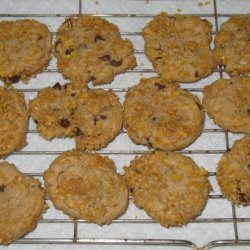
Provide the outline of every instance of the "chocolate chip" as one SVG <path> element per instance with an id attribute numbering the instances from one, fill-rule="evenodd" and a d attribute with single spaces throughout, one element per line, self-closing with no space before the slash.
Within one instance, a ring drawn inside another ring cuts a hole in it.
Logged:
<path id="1" fill-rule="evenodd" d="M 161 48 L 155 48 L 156 51 L 161 51 Z"/>
<path id="2" fill-rule="evenodd" d="M 65 91 L 67 89 L 68 85 L 66 83 L 64 86 Z"/>
<path id="3" fill-rule="evenodd" d="M 66 49 L 65 53 L 66 55 L 70 55 L 73 50 L 71 49 Z"/>
<path id="4" fill-rule="evenodd" d="M 109 55 L 106 55 L 99 57 L 99 59 L 105 61 L 109 61 L 110 60 L 110 56 Z"/>
<path id="5" fill-rule="evenodd" d="M 33 121 L 37 124 L 38 124 L 38 121 L 36 120 Z"/>
<path id="6" fill-rule="evenodd" d="M 99 120 L 95 115 L 94 117 L 94 125 L 96 125 L 98 120 Z"/>
<path id="7" fill-rule="evenodd" d="M 163 58 L 161 57 L 156 57 L 155 60 L 159 60 Z"/>
<path id="8" fill-rule="evenodd" d="M 72 93 L 71 95 L 73 98 L 76 94 L 77 93 Z"/>
<path id="9" fill-rule="evenodd" d="M 105 115 L 100 115 L 100 117 L 102 120 L 106 120 L 107 116 Z"/>
<path id="10" fill-rule="evenodd" d="M 80 128 L 78 126 L 76 129 L 75 135 L 78 136 L 82 135 L 83 134 Z"/>
<path id="11" fill-rule="evenodd" d="M 141 174 L 141 171 L 137 169 L 134 169 L 135 172 L 139 174 Z"/>
<path id="12" fill-rule="evenodd" d="M 110 61 L 110 64 L 115 67 L 117 67 L 121 65 L 122 63 L 122 59 L 118 61 L 117 61 L 113 59 L 113 60 Z"/>
<path id="13" fill-rule="evenodd" d="M 11 82 L 12 83 L 17 83 L 20 79 L 20 75 L 15 75 L 15 76 L 7 78 L 5 79 Z"/>
<path id="14" fill-rule="evenodd" d="M 61 40 L 60 39 L 56 41 L 55 44 L 55 49 L 60 43 L 61 45 Z"/>
<path id="15" fill-rule="evenodd" d="M 65 128 L 67 128 L 68 127 L 70 123 L 68 119 L 64 118 L 63 117 L 60 121 L 60 125 Z"/>
<path id="16" fill-rule="evenodd" d="M 0 185 L 0 192 L 5 192 L 5 190 L 6 186 L 4 185 Z"/>
<path id="17" fill-rule="evenodd" d="M 247 112 L 249 116 L 250 114 L 250 109 L 247 109 Z"/>
<path id="18" fill-rule="evenodd" d="M 172 19 L 176 20 L 176 17 L 172 16 L 169 16 L 170 19 Z"/>
<path id="19" fill-rule="evenodd" d="M 159 90 L 166 88 L 165 87 L 165 85 L 161 85 L 160 83 L 155 83 L 155 86 L 157 86 Z"/>
<path id="20" fill-rule="evenodd" d="M 152 121 L 156 121 L 156 118 L 154 117 L 153 116 Z"/>
<path id="21" fill-rule="evenodd" d="M 55 89 L 61 90 L 61 86 L 59 82 L 58 82 L 52 87 Z"/>
<path id="22" fill-rule="evenodd" d="M 102 36 L 99 35 L 95 36 L 95 37 L 94 41 L 97 42 L 98 40 L 103 41 L 105 40 Z"/>
<path id="23" fill-rule="evenodd" d="M 90 80 L 92 81 L 96 80 L 96 77 L 94 76 L 90 76 Z"/>
<path id="24" fill-rule="evenodd" d="M 240 202 L 245 203 L 248 201 L 247 196 L 245 193 L 238 193 L 238 195 Z"/>
<path id="25" fill-rule="evenodd" d="M 195 77 L 199 77 L 199 73 L 196 69 L 195 73 Z"/>

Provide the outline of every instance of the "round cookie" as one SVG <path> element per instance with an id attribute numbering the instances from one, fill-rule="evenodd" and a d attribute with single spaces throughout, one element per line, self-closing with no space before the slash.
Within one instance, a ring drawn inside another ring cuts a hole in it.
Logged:
<path id="1" fill-rule="evenodd" d="M 165 13 L 160 13 L 143 28 L 143 35 L 145 42 L 145 52 L 148 58 L 152 63 L 154 68 L 161 78 L 170 81 L 186 82 L 187 83 L 196 81 L 211 74 L 215 66 L 215 61 L 212 53 L 210 49 L 211 35 L 211 25 L 207 20 L 203 20 L 196 16 L 174 15 L 168 15 Z"/>
<path id="2" fill-rule="evenodd" d="M 63 153 L 53 161 L 48 170 L 44 174 L 45 187 L 55 207 L 62 210 L 71 217 L 82 219 L 99 224 L 109 224 L 114 219 L 123 214 L 127 207 L 128 201 L 128 190 L 124 178 L 116 172 L 115 166 L 112 160 L 107 157 L 103 157 L 96 153 L 90 153 L 79 151 L 68 151 Z"/>
<path id="3" fill-rule="evenodd" d="M 42 137 L 49 140 L 55 137 L 75 137 L 77 148 L 82 150 L 87 149 L 91 150 L 98 149 L 107 145 L 119 132 L 122 126 L 122 107 L 117 97 L 114 92 L 98 89 L 89 90 L 83 88 L 77 84 L 73 83 L 65 85 L 61 85 L 58 83 L 52 87 L 48 87 L 39 91 L 37 97 L 29 102 L 29 109 L 32 117 L 37 124 L 37 130 Z"/>
<path id="4" fill-rule="evenodd" d="M 246 136 L 240 140 L 236 141 L 231 149 L 228 153 L 223 154 L 218 164 L 217 172 L 216 173 L 216 177 L 222 193 L 226 198 L 232 202 L 237 205 L 250 205 L 250 136 Z"/>
<path id="5" fill-rule="evenodd" d="M 215 47 L 214 52 L 216 61 L 218 65 L 222 65 L 225 67 L 225 71 L 232 76 L 236 76 L 244 73 L 248 73 L 250 70 L 250 14 L 245 15 L 235 16 L 230 18 L 225 22 L 221 26 L 220 31 L 216 34 L 215 39 Z"/>
<path id="6" fill-rule="evenodd" d="M 52 44 L 51 42 L 52 38 L 51 34 L 46 25 L 39 22 L 35 20 L 18 20 L 14 21 L 4 21 L 0 22 L 0 32 L 1 36 L 0 45 L 0 78 L 6 83 L 15 83 L 22 79 L 23 83 L 28 81 L 30 77 L 33 77 L 47 67 L 51 58 L 51 54 Z"/>
<path id="7" fill-rule="evenodd" d="M 122 40 L 118 28 L 113 24 L 99 17 L 89 16 L 79 16 L 77 17 L 71 17 L 65 20 L 58 30 L 54 47 L 54 52 L 57 59 L 57 65 L 60 72 L 62 72 L 63 76 L 71 81 L 86 82 L 92 80 L 93 84 L 102 84 L 111 82 L 115 75 L 125 72 L 128 69 L 133 69 L 136 65 L 136 60 L 133 54 L 133 45 L 128 39 Z"/>
<path id="8" fill-rule="evenodd" d="M 28 120 L 29 116 L 24 99 L 24 95 L 13 88 L 0 87 L 0 157 L 5 156 L 16 150 L 20 150 L 24 146 L 26 145 L 26 134 L 28 127 Z"/>
<path id="9" fill-rule="evenodd" d="M 180 89 L 178 84 L 168 83 L 164 80 L 159 78 L 150 78 L 148 79 L 141 79 L 140 83 L 130 88 L 127 93 L 124 104 L 124 125 L 130 138 L 137 144 L 142 144 L 165 150 L 178 150 L 187 146 L 193 142 L 201 133 L 204 125 L 204 113 L 198 98 L 194 95 L 184 90 Z"/>
<path id="10" fill-rule="evenodd" d="M 147 152 L 146 154 L 131 161 L 130 166 L 124 168 L 126 180 L 131 193 L 133 197 L 133 201 L 139 208 L 143 208 L 149 216 L 156 220 L 162 225 L 167 227 L 174 226 L 180 226 L 185 224 L 190 220 L 200 215 L 207 201 L 209 193 L 212 189 L 207 177 L 208 172 L 203 168 L 199 168 L 191 158 L 174 152 L 168 153 L 161 151 Z"/>
<path id="11" fill-rule="evenodd" d="M 213 119 L 215 123 L 223 128 L 228 130 L 232 132 L 242 132 L 248 134 L 250 133 L 250 77 L 241 77 L 237 78 L 228 80 L 222 79 L 217 80 L 210 85 L 205 87 L 203 90 L 203 104 L 208 115 Z"/>
<path id="12" fill-rule="evenodd" d="M 44 212 L 47 207 L 45 200 L 45 192 L 41 185 L 40 181 L 36 179 L 31 176 L 26 175 L 17 170 L 17 169 L 14 165 L 7 162 L 1 162 L 0 165 L 0 244 L 8 244 L 23 236 L 34 229 L 36 226 L 37 222 L 41 217 L 42 212 Z"/>

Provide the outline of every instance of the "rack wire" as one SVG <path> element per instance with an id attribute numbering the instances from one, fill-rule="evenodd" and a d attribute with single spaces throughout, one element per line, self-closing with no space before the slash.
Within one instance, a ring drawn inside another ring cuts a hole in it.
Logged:
<path id="1" fill-rule="evenodd" d="M 121 245 L 125 246 L 132 245 L 178 247 L 184 247 L 194 249 L 198 249 L 195 243 L 187 240 L 175 239 L 168 239 L 162 238 L 158 239 L 142 238 L 138 239 L 126 238 L 83 238 L 78 236 L 78 231 L 79 225 L 86 224 L 88 223 L 86 221 L 78 219 L 73 220 L 69 219 L 59 219 L 54 218 L 50 219 L 40 219 L 39 224 L 47 224 L 51 223 L 64 224 L 73 224 L 72 236 L 63 238 L 41 238 L 23 238 L 14 242 L 14 244 L 52 244 L 59 245 L 63 244 L 72 245 Z M 203 250 L 224 246 L 250 246 L 250 239 L 242 239 L 239 237 L 238 226 L 239 223 L 250 223 L 250 218 L 241 218 L 236 216 L 236 208 L 232 203 L 232 216 L 228 218 L 197 218 L 188 222 L 193 224 L 204 223 L 232 223 L 233 227 L 234 235 L 233 239 L 219 239 L 208 243 L 202 247 Z M 204 129 L 202 133 L 224 133 L 225 139 L 226 149 L 202 150 L 181 150 L 180 153 L 193 155 L 196 154 L 222 154 L 229 151 L 229 133 L 220 128 L 214 129 Z M 49 17 L 55 18 L 73 16 L 70 14 L 45 14 L 0 14 L 0 18 L 26 18 Z M 235 14 L 220 14 L 217 10 L 217 0 L 213 0 L 213 13 L 207 14 L 195 14 L 198 16 L 205 18 L 214 18 L 216 31 L 213 34 L 217 33 L 219 29 L 219 17 L 225 18 L 233 16 Z M 23 151 L 14 152 L 13 155 L 21 156 L 34 155 L 41 155 L 45 156 L 54 155 L 58 155 L 64 151 L 56 150 L 21 150 Z M 91 15 L 103 17 L 122 18 L 153 18 L 155 14 L 133 14 L 129 13 L 115 14 L 92 14 Z M 109 155 L 142 155 L 146 150 L 111 150 L 103 149 L 100 154 Z M 132 219 L 117 219 L 112 222 L 115 224 L 153 224 L 158 222 L 151 219 Z M 134 69 L 127 72 L 131 74 L 136 73 L 154 73 L 154 70 L 149 68 L 145 68 L 141 69 Z M 128 36 L 140 36 L 142 35 L 141 31 L 135 31 L 133 32 L 121 32 L 121 35 Z M 37 92 L 40 88 L 20 88 L 19 90 L 25 93 Z M 213 200 L 215 199 L 222 200 L 226 199 L 220 194 L 218 195 L 209 195 L 209 200 Z M 121 88 L 112 88 L 113 91 L 119 93 L 126 93 L 128 88 Z M 78 14 L 74 15 L 82 14 L 82 8 L 83 4 L 82 0 L 78 0 Z M 42 177 L 42 173 L 38 172 L 30 172 L 29 175 L 40 178 Z M 197 88 L 184 88 L 192 92 L 202 92 L 202 88 Z M 223 77 L 224 69 L 220 67 L 213 72 L 219 73 L 220 77 Z M 44 73 L 57 73 L 58 69 L 46 69 Z M 135 50 L 134 54 L 144 54 L 144 50 Z M 28 133 L 32 135 L 38 133 L 33 129 L 29 129 Z M 209 172 L 209 176 L 215 176 L 215 172 Z M 52 36 L 56 36 L 56 32 L 52 32 Z M 125 128 L 120 133 L 126 133 Z M 49 200 L 48 196 L 45 200 Z"/>

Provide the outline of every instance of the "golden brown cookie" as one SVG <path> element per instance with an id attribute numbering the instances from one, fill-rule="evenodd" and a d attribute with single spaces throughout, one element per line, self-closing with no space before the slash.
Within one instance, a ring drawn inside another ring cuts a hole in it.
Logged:
<path id="1" fill-rule="evenodd" d="M 137 144 L 142 144 L 165 150 L 177 150 L 185 147 L 192 143 L 201 133 L 204 125 L 204 112 L 197 97 L 187 91 L 180 89 L 178 84 L 169 83 L 162 79 L 158 78 L 154 78 L 144 79 L 143 77 L 138 85 L 131 87 L 126 95 L 124 105 L 124 126 L 127 130 L 129 137 Z"/>
<path id="2" fill-rule="evenodd" d="M 0 87 L 0 157 L 5 156 L 16 150 L 20 150 L 24 146 L 26 145 L 26 134 L 28 127 L 28 119 L 29 117 L 24 98 L 24 95 L 13 88 Z"/>
<path id="3" fill-rule="evenodd" d="M 241 77 L 237 78 L 228 80 L 222 79 L 217 80 L 210 85 L 205 87 L 203 91 L 204 96 L 203 99 L 203 104 L 208 115 L 213 119 L 215 123 L 223 128 L 228 130 L 232 132 L 242 132 L 248 134 L 250 133 L 250 77 Z"/>
<path id="4" fill-rule="evenodd" d="M 45 187 L 55 207 L 62 210 L 71 217 L 75 218 L 79 218 L 99 224 L 109 224 L 114 219 L 123 214 L 127 207 L 128 201 L 128 191 L 125 181 L 122 176 L 117 173 L 113 161 L 96 153 L 90 153 L 79 151 L 68 151 L 63 153 L 53 161 L 48 170 L 44 172 Z"/>
<path id="5" fill-rule="evenodd" d="M 130 166 L 124 168 L 126 180 L 132 195 L 134 203 L 140 208 L 143 208 L 149 216 L 156 220 L 162 225 L 167 227 L 174 226 L 180 226 L 185 224 L 190 220 L 200 215 L 207 201 L 209 192 L 211 191 L 211 186 L 209 183 L 207 176 L 208 172 L 203 168 L 199 168 L 191 158 L 177 153 L 166 153 L 162 151 L 157 151 L 153 152 L 149 152 L 142 156 L 138 157 L 131 161 Z"/>
<path id="6" fill-rule="evenodd" d="M 0 43 L 0 79 L 7 83 L 14 83 L 20 80 L 24 82 L 28 81 L 30 77 L 34 77 L 40 72 L 47 67 L 51 58 L 51 52 L 52 46 L 51 42 L 52 38 L 51 34 L 46 25 L 39 22 L 35 20 L 17 20 L 15 21 L 4 21 L 0 22 L 0 32 L 1 36 Z"/>
<path id="7" fill-rule="evenodd" d="M 160 13 L 143 28 L 143 35 L 145 42 L 145 53 L 153 65 L 154 68 L 161 78 L 170 81 L 187 82 L 193 82 L 210 75 L 215 67 L 215 63 L 213 55 L 210 49 L 211 35 L 211 25 L 207 20 L 203 20 L 196 16 L 174 15 L 168 15 L 165 13 Z"/>
<path id="8" fill-rule="evenodd" d="M 29 109 L 32 117 L 37 124 L 37 129 L 40 135 L 46 139 L 51 139 L 55 137 L 75 137 L 77 148 L 82 150 L 87 149 L 91 150 L 95 149 L 99 149 L 106 146 L 119 132 L 122 126 L 122 107 L 117 97 L 114 92 L 100 89 L 95 89 L 91 90 L 80 88 L 78 84 L 72 83 L 65 85 L 61 85 L 58 83 L 52 87 L 48 87 L 39 91 L 37 97 L 29 102 Z"/>
<path id="9" fill-rule="evenodd" d="M 1 162 L 0 165 L 0 244 L 8 244 L 23 236 L 34 229 L 36 226 L 37 222 L 41 217 L 42 212 L 47 208 L 45 201 L 45 192 L 41 185 L 40 181 L 36 179 L 31 176 L 26 175 L 20 172 L 14 165 L 7 162 Z"/>
<path id="10" fill-rule="evenodd" d="M 133 69 L 136 65 L 136 60 L 133 54 L 133 45 L 128 39 L 122 40 L 118 28 L 113 24 L 99 17 L 86 16 L 71 17 L 65 20 L 58 30 L 54 47 L 54 51 L 57 61 L 58 68 L 64 77 L 72 81 L 85 82 L 92 80 L 93 84 L 99 84 L 110 83 L 117 74 L 123 73 L 128 69 Z"/>
<path id="11" fill-rule="evenodd" d="M 246 136 L 240 140 L 236 141 L 231 149 L 228 153 L 223 154 L 218 164 L 216 175 L 222 194 L 230 201 L 237 205 L 250 205 L 250 136 Z"/>
<path id="12" fill-rule="evenodd" d="M 230 18 L 225 22 L 221 26 L 220 31 L 216 34 L 215 39 L 215 51 L 214 49 L 216 61 L 218 65 L 222 65 L 225 67 L 225 71 L 229 73 L 232 76 L 236 76 L 245 73 L 249 73 L 250 69 L 250 14 L 245 15 L 235 16 Z"/>

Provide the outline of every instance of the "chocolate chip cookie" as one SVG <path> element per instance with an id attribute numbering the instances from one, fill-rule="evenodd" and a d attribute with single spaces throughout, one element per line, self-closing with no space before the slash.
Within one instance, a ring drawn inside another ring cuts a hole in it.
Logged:
<path id="1" fill-rule="evenodd" d="M 16 150 L 20 150 L 24 146 L 26 145 L 26 134 L 28 127 L 28 120 L 29 116 L 24 99 L 24 95 L 13 88 L 0 87 L 0 157 L 5 156 Z"/>
<path id="2" fill-rule="evenodd" d="M 125 172 L 125 177 L 135 204 L 140 208 L 144 209 L 148 215 L 157 221 L 162 225 L 167 227 L 174 226 L 180 226 L 185 224 L 190 220 L 200 215 L 207 201 L 209 192 L 211 191 L 211 185 L 210 185 L 207 177 L 208 173 L 204 168 L 198 167 L 190 157 L 184 156 L 177 153 L 167 153 L 159 151 L 145 153 L 146 154 L 131 161 L 130 166 L 124 168 Z"/>
<path id="3" fill-rule="evenodd" d="M 210 85 L 205 87 L 203 91 L 204 96 L 203 99 L 203 104 L 209 116 L 213 119 L 215 123 L 223 128 L 228 130 L 232 132 L 242 132 L 248 134 L 250 133 L 250 77 L 241 77 L 237 78 L 228 80 L 222 79 L 217 80 Z"/>
<path id="4" fill-rule="evenodd" d="M 153 65 L 154 68 L 161 78 L 169 81 L 188 82 L 193 82 L 198 80 L 211 74 L 211 73 L 215 67 L 215 61 L 212 53 L 210 49 L 211 35 L 211 25 L 207 20 L 203 20 L 196 16 L 174 15 L 168 15 L 165 13 L 160 13 L 143 28 L 143 35 L 145 42 L 145 53 Z"/>
<path id="5" fill-rule="evenodd" d="M 64 77 L 72 81 L 85 82 L 91 81 L 95 84 L 99 84 L 110 83 L 113 79 L 115 75 L 125 72 L 128 69 L 133 69 L 136 65 L 136 60 L 133 54 L 133 47 L 131 42 L 128 39 L 122 40 L 118 28 L 113 24 L 99 17 L 90 16 L 84 15 L 86 16 L 71 17 L 65 20 L 58 30 L 58 32 L 54 46 L 54 52 L 57 59 L 58 68 Z"/>
<path id="6" fill-rule="evenodd" d="M 204 112 L 200 103 L 197 97 L 187 91 L 180 89 L 178 84 L 169 83 L 162 79 L 158 78 L 154 78 L 144 79 L 143 77 L 138 85 L 131 87 L 126 94 L 124 105 L 124 125 L 130 138 L 137 144 L 142 144 L 165 150 L 178 150 L 187 146 L 193 142 L 201 133 L 204 125 Z"/>
<path id="7" fill-rule="evenodd" d="M 235 16 L 230 18 L 225 22 L 221 26 L 220 31 L 216 34 L 215 39 L 215 51 L 214 49 L 216 61 L 218 65 L 222 65 L 225 67 L 225 71 L 229 73 L 232 77 L 237 76 L 244 73 L 249 73 L 250 69 L 250 14 L 245 15 Z"/>
<path id="8" fill-rule="evenodd" d="M 223 154 L 218 164 L 216 175 L 222 194 L 230 201 L 237 205 L 250 205 L 250 136 L 246 136 L 240 140 L 236 141 L 231 149 L 228 153 Z"/>
<path id="9" fill-rule="evenodd" d="M 40 72 L 47 67 L 51 58 L 51 54 L 52 44 L 51 42 L 52 38 L 51 34 L 46 25 L 39 22 L 35 20 L 17 20 L 15 21 L 4 21 L 0 22 L 0 32 L 1 36 L 0 43 L 0 79 L 8 84 L 17 82 L 20 80 L 24 82 L 28 81 L 30 77 L 34 77 Z"/>
<path id="10" fill-rule="evenodd" d="M 128 190 L 125 181 L 122 176 L 116 173 L 115 166 L 112 160 L 107 157 L 103 157 L 96 153 L 90 153 L 79 151 L 67 151 L 58 156 L 51 164 L 48 170 L 44 172 L 45 187 L 55 207 L 60 209 L 73 218 L 79 218 L 99 224 L 109 224 L 114 219 L 120 216 L 126 210 L 128 202 Z"/>
<path id="11" fill-rule="evenodd" d="M 87 149 L 91 150 L 98 149 L 107 145 L 119 132 L 122 126 L 122 107 L 117 97 L 114 92 L 100 89 L 95 89 L 91 90 L 82 88 L 79 84 L 72 83 L 64 85 L 57 83 L 52 87 L 48 87 L 39 91 L 37 97 L 29 102 L 29 108 L 31 115 L 37 125 L 37 130 L 42 137 L 49 140 L 55 137 L 74 137 L 76 141 L 76 147 L 82 150 Z"/>
<path id="12" fill-rule="evenodd" d="M 45 192 L 41 185 L 40 181 L 36 179 L 31 176 L 26 175 L 20 172 L 14 165 L 7 162 L 1 162 L 0 165 L 0 244 L 8 244 L 23 236 L 34 229 L 36 226 L 37 222 L 41 217 L 42 212 L 47 208 L 45 201 Z"/>

